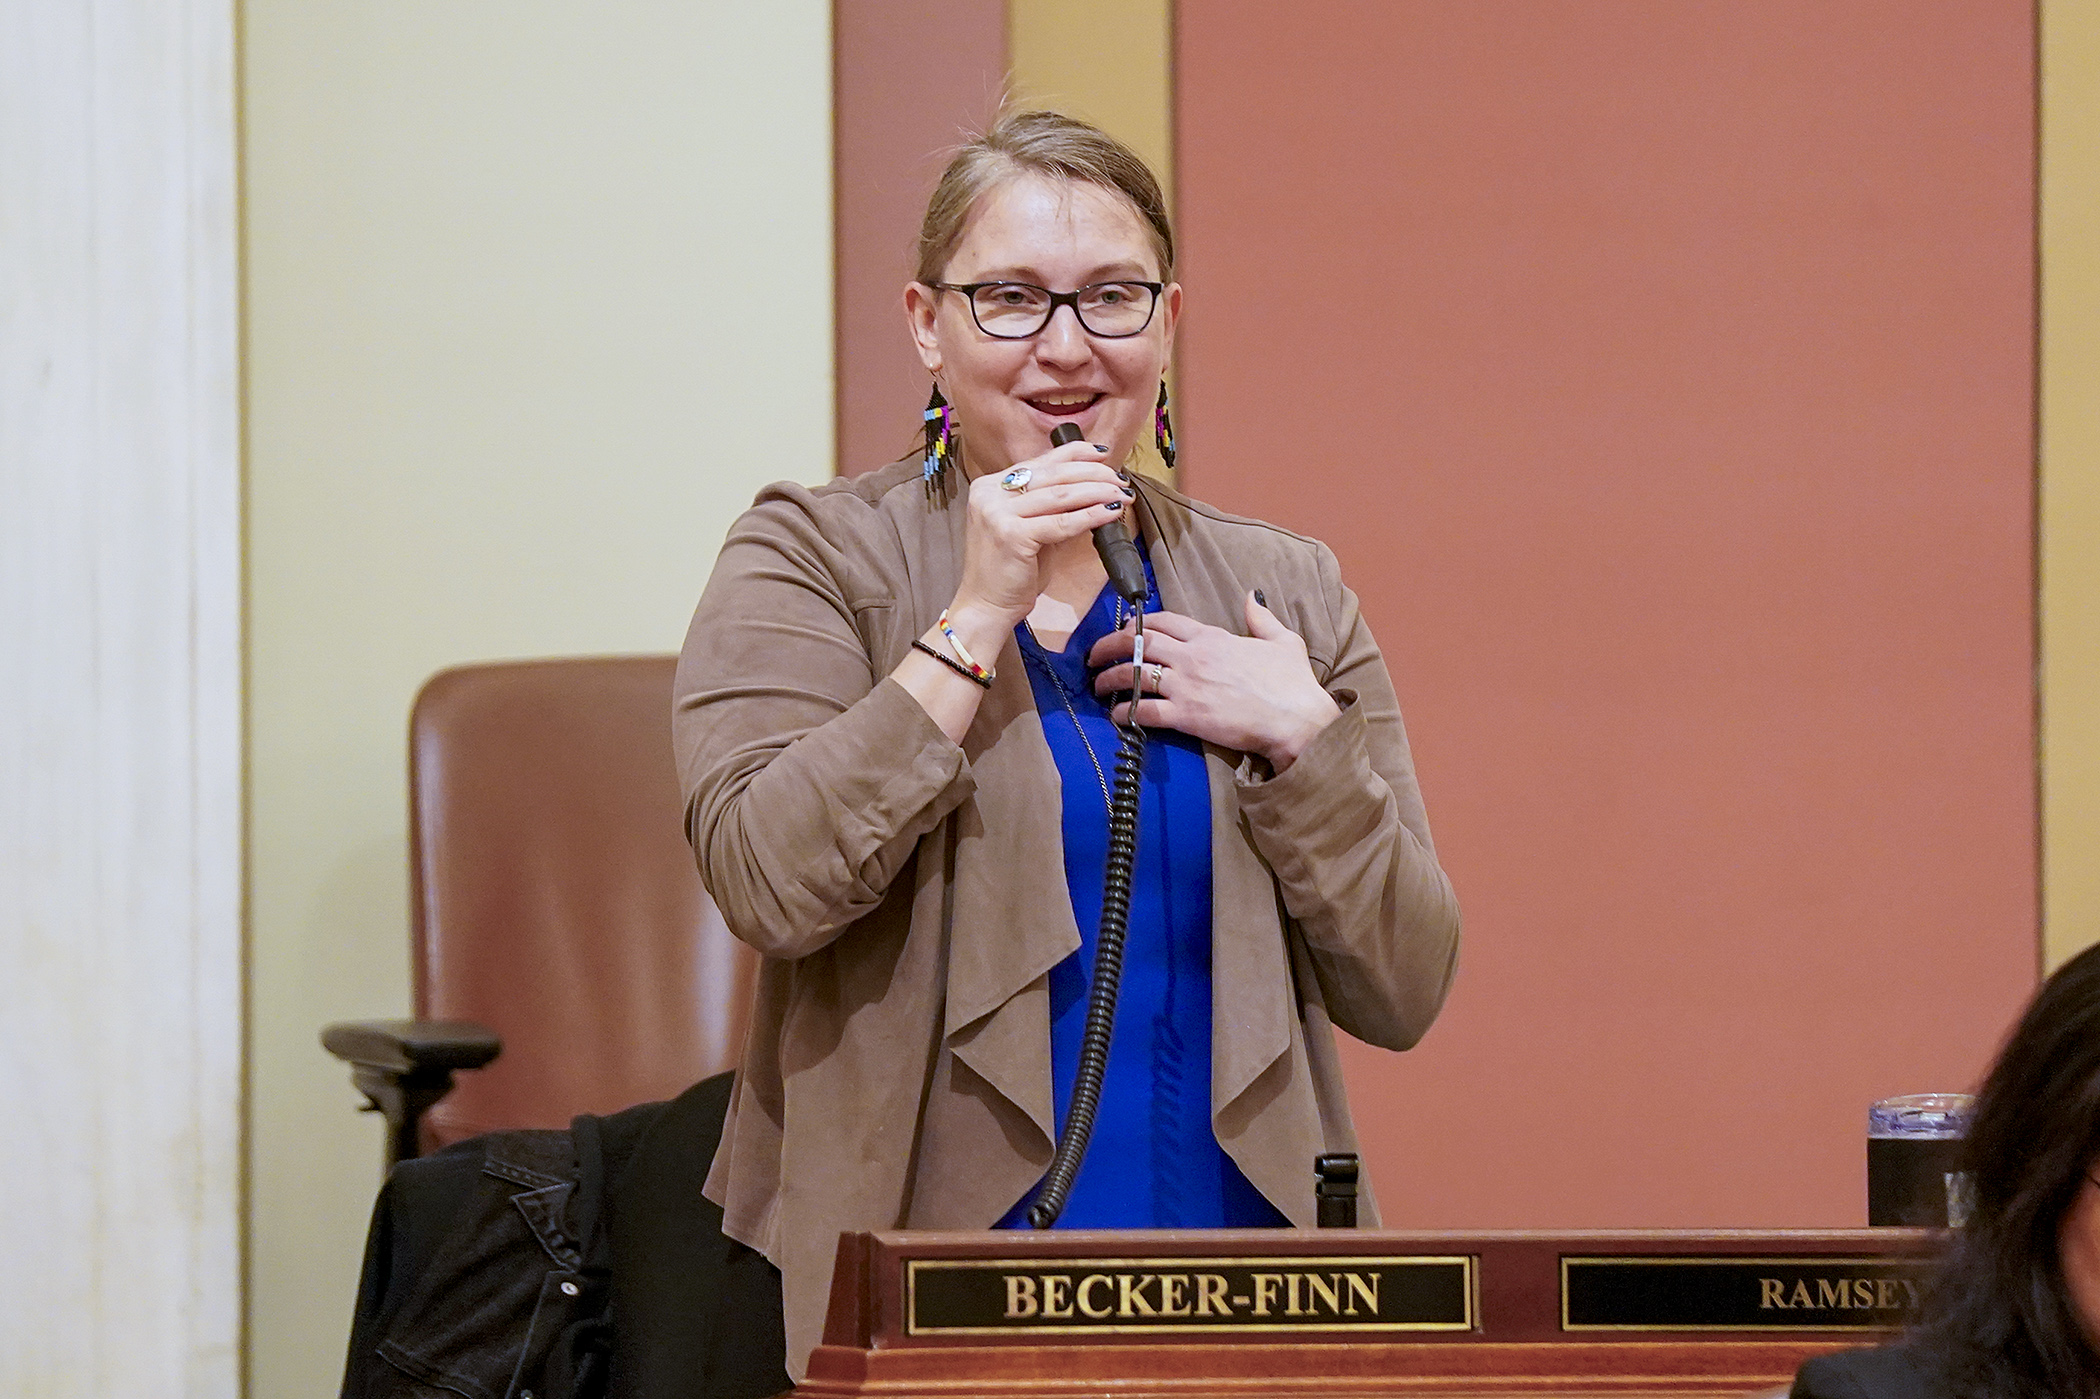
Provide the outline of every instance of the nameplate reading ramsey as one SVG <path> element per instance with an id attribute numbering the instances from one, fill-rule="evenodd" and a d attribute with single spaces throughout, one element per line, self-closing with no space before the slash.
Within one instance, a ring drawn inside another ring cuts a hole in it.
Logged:
<path id="1" fill-rule="evenodd" d="M 1432 1257 L 1143 1258 L 1067 1260 L 911 1259 L 906 1262 L 906 1330 L 909 1335 L 1139 1334 L 1242 1331 L 1347 1332 L 1471 1330 L 1475 1316 L 1475 1259 L 1464 1255 Z"/>
<path id="2" fill-rule="evenodd" d="M 1916 1319 L 1923 1284 L 1931 1266 L 1926 1260 L 1816 1255 L 1754 1257 L 1711 1255 L 1699 1256 L 1563 1257 L 1561 1261 L 1562 1329 L 1568 1331 L 1641 1331 L 1881 1330 L 1897 1328 Z"/>

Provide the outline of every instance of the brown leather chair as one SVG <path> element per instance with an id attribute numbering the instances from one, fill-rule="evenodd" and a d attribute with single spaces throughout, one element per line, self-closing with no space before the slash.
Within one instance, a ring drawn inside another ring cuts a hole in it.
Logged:
<path id="1" fill-rule="evenodd" d="M 758 958 L 728 932 L 699 879 L 685 840 L 669 730 L 673 656 L 645 656 L 481 664 L 446 670 L 426 682 L 413 707 L 410 738 L 410 851 L 415 1020 L 350 1022 L 327 1027 L 323 1044 L 353 1065 L 353 1079 L 390 1121 L 390 1155 L 397 1158 L 496 1128 L 567 1127 L 572 1117 L 669 1097 L 738 1061 Z M 453 1072 L 492 1061 L 451 1090 Z"/>

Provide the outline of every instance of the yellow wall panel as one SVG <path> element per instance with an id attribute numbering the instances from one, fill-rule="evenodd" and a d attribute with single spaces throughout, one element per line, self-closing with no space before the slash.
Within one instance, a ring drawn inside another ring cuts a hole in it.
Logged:
<path id="1" fill-rule="evenodd" d="M 1009 51 L 1016 97 L 1025 102 L 1051 106 L 1090 121 L 1131 146 L 1154 168 L 1172 201 L 1172 0 L 1009 0 Z"/>
<path id="2" fill-rule="evenodd" d="M 1024 104 L 1048 106 L 1091 122 L 1136 150 L 1159 178 L 1170 209 L 1174 208 L 1173 65 L 1173 0 L 1008 0 L 1008 42 L 1014 99 Z M 1149 443 L 1140 444 L 1137 468 L 1163 477 L 1170 476 Z"/>
<path id="3" fill-rule="evenodd" d="M 2040 628 L 2041 632 L 2044 960 L 2050 969 L 2100 939 L 2100 7 L 2087 0 L 2049 0 L 2042 7 Z"/>

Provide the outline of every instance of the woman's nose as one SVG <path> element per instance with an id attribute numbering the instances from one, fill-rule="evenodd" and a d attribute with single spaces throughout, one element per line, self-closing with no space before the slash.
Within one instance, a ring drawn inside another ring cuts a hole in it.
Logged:
<path id="1" fill-rule="evenodd" d="M 1075 308 L 1068 305 L 1055 308 L 1048 322 L 1036 338 L 1036 356 L 1043 362 L 1067 367 L 1084 361 L 1092 356 L 1093 350 L 1091 340 L 1078 320 Z"/>

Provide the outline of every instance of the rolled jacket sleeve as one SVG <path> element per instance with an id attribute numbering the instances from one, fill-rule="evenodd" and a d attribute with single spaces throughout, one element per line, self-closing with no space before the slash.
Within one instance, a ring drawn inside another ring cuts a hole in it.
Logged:
<path id="1" fill-rule="evenodd" d="M 973 789 L 967 758 L 907 691 L 878 672 L 873 637 L 890 626 L 898 602 L 882 592 L 871 570 L 825 530 L 824 510 L 866 509 L 851 498 L 819 500 L 801 487 L 771 487 L 731 530 L 691 624 L 678 668 L 673 728 L 690 838 L 706 885 L 732 931 L 770 958 L 798 958 L 820 949 L 879 902 L 923 836 Z M 840 532 L 856 544 L 865 530 Z"/>
<path id="2" fill-rule="evenodd" d="M 1239 803 L 1257 847 L 1276 875 L 1285 907 L 1302 935 L 1333 1023 L 1361 1040 L 1390 1049 L 1406 1049 L 1418 1041 L 1436 1017 L 1455 974 L 1459 933 L 1457 899 L 1435 856 L 1394 687 L 1353 594 L 1342 585 L 1331 552 L 1320 549 L 1322 592 L 1333 630 L 1334 658 L 1323 680 L 1343 710 L 1280 775 L 1269 776 L 1254 761 L 1243 762 L 1236 778 Z"/>

